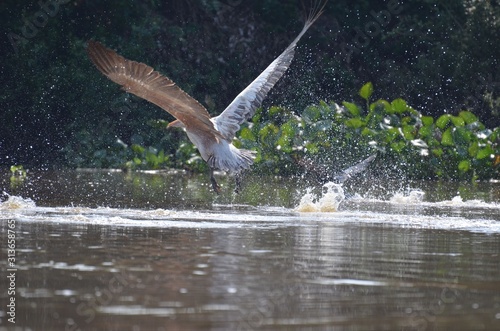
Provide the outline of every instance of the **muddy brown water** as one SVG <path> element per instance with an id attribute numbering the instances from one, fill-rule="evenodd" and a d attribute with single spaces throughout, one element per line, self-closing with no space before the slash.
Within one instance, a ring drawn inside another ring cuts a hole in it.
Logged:
<path id="1" fill-rule="evenodd" d="M 215 196 L 206 184 L 206 176 L 189 176 L 183 173 L 148 174 L 99 171 L 30 172 L 23 183 L 11 181 L 9 173 L 3 173 L 0 182 L 6 193 L 0 205 L 2 268 L 0 299 L 0 330 L 397 330 L 500 330 L 500 183 L 413 183 L 411 188 L 384 187 L 385 183 L 345 188 L 350 198 L 342 202 L 338 212 L 301 213 L 296 211 L 307 185 L 295 179 L 249 177 L 242 193 Z M 15 250 L 14 260 L 9 260 L 9 234 L 14 234 Z M 221 176 L 226 192 L 232 185 L 231 181 Z M 7 305 L 13 297 L 15 301 L 14 315 Z"/>

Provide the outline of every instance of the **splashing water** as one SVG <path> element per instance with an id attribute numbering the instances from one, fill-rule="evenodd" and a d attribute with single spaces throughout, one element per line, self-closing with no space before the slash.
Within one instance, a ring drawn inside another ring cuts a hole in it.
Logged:
<path id="1" fill-rule="evenodd" d="M 317 196 L 313 193 L 311 188 L 307 189 L 299 204 L 295 209 L 296 211 L 305 213 L 310 212 L 337 212 L 340 204 L 345 198 L 344 191 L 340 185 L 332 182 L 327 182 L 323 187 L 322 195 L 318 200 Z"/>
<path id="2" fill-rule="evenodd" d="M 425 194 L 426 193 L 420 190 L 411 190 L 408 195 L 405 195 L 401 193 L 395 193 L 391 199 L 390 200 L 391 203 L 400 204 L 417 204 L 422 202 Z"/>
<path id="3" fill-rule="evenodd" d="M 32 208 L 36 207 L 35 203 L 32 199 L 28 198 L 25 199 L 21 197 L 8 195 L 8 199 L 4 202 L 0 202 L 0 210 L 14 210 L 19 209 Z"/>

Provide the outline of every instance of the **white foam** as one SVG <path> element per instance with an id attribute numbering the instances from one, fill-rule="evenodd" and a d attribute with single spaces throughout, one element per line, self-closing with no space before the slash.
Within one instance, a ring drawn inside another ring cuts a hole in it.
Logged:
<path id="1" fill-rule="evenodd" d="M 500 203 L 494 202 L 487 202 L 477 199 L 465 200 L 460 196 L 455 196 L 450 200 L 434 201 L 436 202 L 425 201 L 425 192 L 418 190 L 412 190 L 407 194 L 399 193 L 394 193 L 392 197 L 387 200 L 375 198 L 366 198 L 356 193 L 351 200 L 360 203 L 366 202 L 377 203 L 386 203 L 404 206 L 408 205 L 412 206 L 435 207 L 460 207 L 474 209 L 500 209 Z"/>
<path id="2" fill-rule="evenodd" d="M 312 193 L 312 189 L 307 189 L 305 194 L 303 195 L 299 204 L 295 209 L 297 211 L 302 213 L 313 212 L 334 212 L 338 211 L 339 206 L 345 198 L 344 192 L 341 186 L 332 182 L 327 182 L 323 187 L 322 195 L 319 199 L 315 194 Z"/>
<path id="3" fill-rule="evenodd" d="M 8 199 L 4 202 L 0 202 L 0 210 L 13 210 L 31 208 L 37 207 L 34 201 L 30 199 L 25 199 L 21 197 L 8 195 Z"/>
<path id="4" fill-rule="evenodd" d="M 343 285 L 366 286 L 373 287 L 378 286 L 385 286 L 389 285 L 387 282 L 371 280 L 349 279 L 336 279 L 322 278 L 318 278 L 308 282 L 312 283 L 324 285 Z"/>
<path id="5" fill-rule="evenodd" d="M 66 223 L 78 226 L 85 226 L 92 224 L 111 226 L 174 228 L 199 228 L 203 229 L 220 228 L 256 228 L 307 227 L 312 222 L 320 222 L 331 221 L 332 212 L 336 211 L 335 216 L 336 222 L 351 223 L 375 223 L 392 224 L 396 226 L 426 228 L 453 229 L 489 233 L 500 233 L 500 204 L 495 202 L 486 202 L 479 200 L 465 200 L 458 196 L 451 199 L 435 202 L 422 201 L 424 196 L 422 191 L 416 190 L 407 194 L 382 200 L 367 198 L 357 195 L 351 201 L 355 204 L 348 204 L 345 210 L 338 211 L 338 207 L 344 200 L 344 192 L 339 185 L 331 183 L 324 186 L 321 196 L 317 197 L 309 188 L 304 195 L 298 207 L 294 209 L 268 206 L 240 206 L 235 210 L 233 205 L 219 205 L 213 210 L 182 210 L 160 209 L 151 210 L 102 207 L 98 208 L 78 207 L 50 207 L 36 206 L 32 200 L 14 196 L 0 204 L 0 217 L 14 218 L 17 222 Z M 425 207 L 431 207 L 432 215 L 427 215 Z M 356 208 L 359 203 L 363 206 L 364 211 Z M 392 204 L 397 208 L 386 208 Z"/>
<path id="6" fill-rule="evenodd" d="M 424 198 L 425 194 L 426 193 L 420 190 L 411 190 L 407 195 L 400 193 L 398 193 L 394 194 L 392 198 L 390 198 L 390 202 L 396 204 L 418 204 L 422 202 Z"/>

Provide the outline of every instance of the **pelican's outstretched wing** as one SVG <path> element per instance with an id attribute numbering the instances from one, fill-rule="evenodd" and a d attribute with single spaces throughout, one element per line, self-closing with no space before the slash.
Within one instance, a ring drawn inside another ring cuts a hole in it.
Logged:
<path id="1" fill-rule="evenodd" d="M 178 87 L 174 82 L 169 79 L 145 64 L 128 60 L 121 56 L 112 50 L 95 41 L 89 41 L 87 51 L 90 58 L 99 70 L 110 79 L 121 86 L 125 91 L 136 95 L 146 100 L 155 104 L 168 112 L 184 124 L 184 126 L 192 131 L 201 133 L 208 139 L 218 141 L 221 136 L 219 132 L 215 129 L 208 112 L 201 104 Z"/>
<path id="2" fill-rule="evenodd" d="M 326 1 L 324 3 L 316 2 L 309 14 L 302 30 L 292 43 L 249 85 L 242 91 L 220 115 L 212 119 L 216 127 L 228 141 L 232 140 L 235 134 L 240 128 L 240 124 L 252 117 L 256 110 L 261 104 L 263 100 L 274 85 L 283 75 L 290 65 L 294 55 L 296 45 L 301 38 L 309 28 L 319 17 L 323 12 Z"/>

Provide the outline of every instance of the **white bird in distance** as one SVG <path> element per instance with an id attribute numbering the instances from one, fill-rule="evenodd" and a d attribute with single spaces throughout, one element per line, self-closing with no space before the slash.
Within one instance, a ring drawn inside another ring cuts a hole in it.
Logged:
<path id="1" fill-rule="evenodd" d="M 234 99 L 220 115 L 211 118 L 206 108 L 176 85 L 173 81 L 156 71 L 151 67 L 145 64 L 125 59 L 114 51 L 93 40 L 88 42 L 87 52 L 91 60 L 100 71 L 112 81 L 122 86 L 122 90 L 140 97 L 162 108 L 176 118 L 168 127 L 179 127 L 185 130 L 189 139 L 197 148 L 203 159 L 207 162 L 210 169 L 210 178 L 212 186 L 215 192 L 220 193 L 221 190 L 214 177 L 214 170 L 217 169 L 236 175 L 236 193 L 240 185 L 239 175 L 242 171 L 249 168 L 254 162 L 255 152 L 237 148 L 231 143 L 242 123 L 252 117 L 270 90 L 283 75 L 288 68 L 294 56 L 296 44 L 323 12 L 326 2 L 321 0 L 312 5 L 302 30 L 287 48 L 249 85 Z"/>

